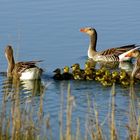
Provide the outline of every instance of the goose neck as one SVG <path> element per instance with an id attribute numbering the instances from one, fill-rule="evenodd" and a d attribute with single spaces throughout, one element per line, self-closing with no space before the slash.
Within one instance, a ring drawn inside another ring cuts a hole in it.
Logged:
<path id="1" fill-rule="evenodd" d="M 7 74 L 11 75 L 13 70 L 15 66 L 15 62 L 13 56 L 11 56 L 10 59 L 6 59 L 8 60 L 8 63 Z"/>
<path id="2" fill-rule="evenodd" d="M 97 35 L 91 35 L 90 37 L 90 41 L 89 48 L 94 51 L 96 51 L 96 47 L 97 39 Z"/>

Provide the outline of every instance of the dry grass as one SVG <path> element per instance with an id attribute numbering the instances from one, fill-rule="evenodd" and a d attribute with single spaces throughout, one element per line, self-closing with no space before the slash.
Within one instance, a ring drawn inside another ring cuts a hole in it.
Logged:
<path id="1" fill-rule="evenodd" d="M 0 115 L 0 140 L 10 140 L 8 139 L 17 140 L 52 140 L 54 139 L 51 125 L 50 120 L 51 119 L 49 115 L 44 119 L 43 112 L 43 107 L 44 89 L 40 89 L 40 103 L 38 107 L 37 119 L 38 120 L 34 121 L 34 111 L 33 107 L 34 101 L 34 92 L 32 97 L 25 102 L 25 106 L 21 106 L 20 89 L 20 83 L 15 81 L 12 90 L 5 83 L 3 89 L 4 91 L 2 103 L 2 109 Z M 95 101 L 93 107 L 91 107 L 91 102 L 88 96 L 87 100 L 88 108 L 87 107 L 88 112 L 86 118 L 85 126 L 86 126 L 84 134 L 81 134 L 80 127 L 80 120 L 81 119 L 77 118 L 76 128 L 76 132 L 72 133 L 71 129 L 72 125 L 72 120 L 73 104 L 75 100 L 73 96 L 71 95 L 70 84 L 68 86 L 67 96 L 66 115 L 66 124 L 64 124 L 63 117 L 64 112 L 63 111 L 64 102 L 63 95 L 63 91 L 61 91 L 61 100 L 59 118 L 59 130 L 60 134 L 59 139 L 62 140 L 89 140 L 87 139 L 96 140 L 105 140 L 108 138 L 103 130 L 103 122 L 99 118 L 100 113 Z M 126 128 L 128 136 L 128 139 L 133 140 L 140 140 L 140 115 L 136 111 L 134 102 L 135 98 L 135 94 L 134 92 L 133 85 L 131 85 L 130 90 L 130 95 L 131 99 L 129 105 L 129 123 Z M 109 114 L 106 114 L 108 121 L 108 127 L 110 132 L 109 136 L 110 140 L 119 140 L 119 135 L 117 131 L 115 117 L 115 99 L 116 95 L 115 90 L 115 85 L 112 85 L 111 96 L 110 109 Z M 46 123 L 47 136 L 44 132 L 44 137 L 40 132 L 45 119 Z M 92 119 L 92 124 L 89 116 L 91 114 L 93 114 Z M 67 128 L 64 130 L 64 126 Z M 29 108 L 27 109 L 27 105 Z M 10 110 L 9 108 L 10 103 Z"/>
<path id="2" fill-rule="evenodd" d="M 115 90 L 115 84 L 113 84 L 112 89 L 111 96 L 112 94 L 111 98 L 112 96 L 112 103 L 111 108 L 112 106 L 111 113 L 111 117 L 110 130 L 110 139 L 113 140 L 117 140 L 118 139 L 117 136 L 117 132 L 115 124 L 115 93 L 116 95 Z"/>

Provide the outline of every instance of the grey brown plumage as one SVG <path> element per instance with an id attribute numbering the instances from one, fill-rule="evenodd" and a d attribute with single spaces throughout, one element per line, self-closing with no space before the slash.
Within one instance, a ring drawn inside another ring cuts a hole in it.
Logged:
<path id="1" fill-rule="evenodd" d="M 36 61 L 19 62 L 15 63 L 14 57 L 13 54 L 13 50 L 11 45 L 7 45 L 9 46 L 6 46 L 5 51 L 5 55 L 8 62 L 7 75 L 9 77 L 14 77 L 19 79 L 26 75 L 26 73 L 28 73 L 27 80 L 28 78 L 35 79 L 40 79 L 40 77 L 43 71 L 42 69 L 36 66 L 36 63 L 41 62 L 42 62 L 42 60 Z M 32 76 L 30 74 L 31 72 Z"/>
<path id="2" fill-rule="evenodd" d="M 121 58 L 118 56 L 130 50 L 135 48 L 136 46 L 135 44 L 127 45 L 119 47 L 114 48 L 116 47 L 114 47 L 103 51 L 98 52 L 96 51 L 97 37 L 97 32 L 94 28 L 88 27 L 80 29 L 80 31 L 85 33 L 89 35 L 90 37 L 90 42 L 88 50 L 88 57 L 94 60 L 95 61 L 123 61 L 128 59 L 126 58 L 122 59 L 124 58 L 119 59 Z M 128 60 L 130 59 L 129 57 Z"/>
<path id="3" fill-rule="evenodd" d="M 32 61 L 22 62 L 18 62 L 16 63 L 14 68 L 12 72 L 12 74 L 15 74 L 13 75 L 17 74 L 19 78 L 23 72 L 28 69 L 33 68 L 37 68 L 36 64 L 39 62 L 42 62 L 42 60 L 38 61 Z M 43 71 L 43 69 L 39 68 L 41 74 Z"/>

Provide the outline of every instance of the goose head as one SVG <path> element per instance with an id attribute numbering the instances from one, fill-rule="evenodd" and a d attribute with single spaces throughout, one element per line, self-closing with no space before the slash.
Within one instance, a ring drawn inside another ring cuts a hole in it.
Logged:
<path id="1" fill-rule="evenodd" d="M 89 58 L 93 58 L 96 53 L 96 49 L 97 37 L 97 33 L 95 29 L 91 27 L 84 27 L 86 28 L 81 28 L 80 31 L 87 34 L 90 38 L 89 46 L 88 51 L 88 56 Z"/>
<path id="2" fill-rule="evenodd" d="M 84 27 L 86 28 L 81 28 L 80 31 L 89 35 L 90 36 L 96 36 L 97 34 L 96 30 L 94 28 L 90 27 Z"/>
<path id="3" fill-rule="evenodd" d="M 64 74 L 65 73 L 69 73 L 69 67 L 67 66 L 66 65 L 63 69 Z"/>
<path id="4" fill-rule="evenodd" d="M 116 78 L 120 77 L 119 76 L 119 75 L 118 71 L 113 71 L 112 74 L 111 74 L 113 79 Z"/>
<path id="5" fill-rule="evenodd" d="M 61 74 L 61 72 L 60 68 L 58 68 L 54 70 L 53 73 L 60 74 Z"/>
<path id="6" fill-rule="evenodd" d="M 140 51 L 139 50 L 136 50 L 132 51 L 125 55 L 125 57 L 129 57 L 138 58 L 136 57 L 140 56 Z"/>
<path id="7" fill-rule="evenodd" d="M 79 70 L 80 69 L 80 65 L 77 63 L 76 63 L 71 66 L 72 70 L 72 71 Z"/>
<path id="8" fill-rule="evenodd" d="M 13 51 L 12 46 L 8 45 L 5 49 L 5 56 L 8 61 L 10 61 L 13 57 Z"/>

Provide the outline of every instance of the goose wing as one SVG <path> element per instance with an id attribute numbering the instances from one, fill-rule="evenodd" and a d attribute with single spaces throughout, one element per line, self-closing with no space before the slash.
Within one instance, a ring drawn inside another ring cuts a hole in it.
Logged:
<path id="1" fill-rule="evenodd" d="M 13 73 L 14 73 L 20 76 L 22 72 L 23 72 L 28 69 L 32 68 L 36 68 L 34 67 L 38 68 L 36 65 L 36 63 L 41 62 L 43 61 L 41 60 L 37 61 L 33 61 L 21 62 L 16 63 L 14 68 Z M 41 70 L 40 67 L 39 69 Z"/>
<path id="2" fill-rule="evenodd" d="M 110 54 L 114 55 L 113 54 L 118 56 L 119 55 L 134 48 L 137 46 L 134 44 L 130 44 L 132 45 L 127 45 L 119 47 L 113 48 L 108 49 L 100 52 L 100 54 L 105 55 L 112 55 Z"/>

